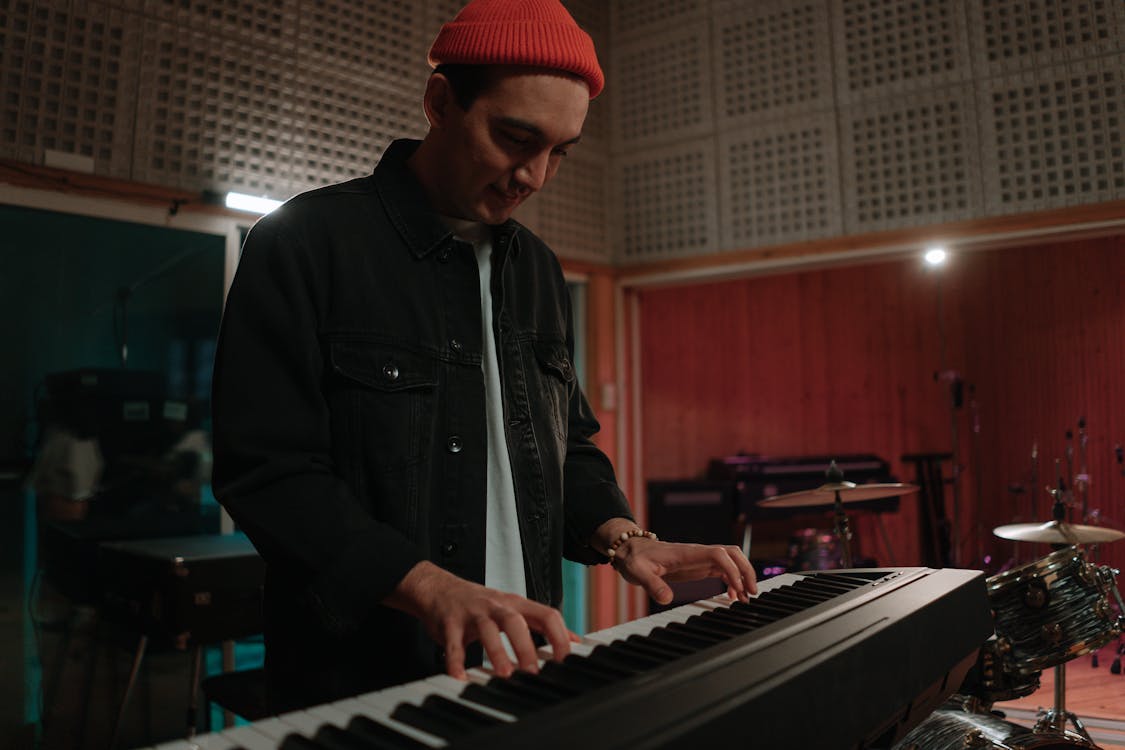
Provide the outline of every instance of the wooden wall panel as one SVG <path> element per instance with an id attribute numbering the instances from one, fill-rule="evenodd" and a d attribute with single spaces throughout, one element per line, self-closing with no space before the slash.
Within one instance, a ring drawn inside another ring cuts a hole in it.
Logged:
<path id="1" fill-rule="evenodd" d="M 987 531 L 999 524 L 1028 518 L 1027 497 L 1011 494 L 1009 484 L 1027 484 L 1032 442 L 1039 442 L 1041 486 L 1052 480 L 1054 456 L 1063 457 L 1065 431 L 1085 415 L 1089 423 L 1089 471 L 1092 477 L 1091 506 L 1100 508 L 1108 524 L 1125 528 L 1125 479 L 1114 461 L 1113 446 L 1125 438 L 1125 236 L 965 253 L 937 272 L 914 260 L 640 291 L 642 469 L 645 479 L 702 476 L 709 459 L 743 450 L 778 455 L 873 452 L 889 460 L 901 479 L 910 480 L 914 472 L 899 460 L 903 453 L 951 450 L 955 422 L 960 458 L 959 561 L 964 567 L 983 567 L 983 555 L 992 555 L 994 567 L 1012 556 L 1013 545 L 995 540 Z M 896 564 L 919 564 L 917 501 L 904 498 L 900 512 L 884 516 Z M 963 407 L 951 415 L 949 384 L 934 377 L 942 369 L 958 371 L 966 383 Z M 870 519 L 858 520 L 863 553 L 888 560 Z M 1125 561 L 1125 542 L 1103 548 L 1103 558 L 1120 567 Z M 1020 550 L 1025 561 L 1048 552 L 1044 548 Z M 1038 516 L 1049 514 L 1042 492 Z"/>

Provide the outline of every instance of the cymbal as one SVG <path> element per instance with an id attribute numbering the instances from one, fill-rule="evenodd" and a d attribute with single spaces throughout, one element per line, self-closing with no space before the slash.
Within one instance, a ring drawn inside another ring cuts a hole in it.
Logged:
<path id="1" fill-rule="evenodd" d="M 1056 521 L 1050 521 L 1042 524 L 1031 523 L 1007 525 L 994 528 L 993 533 L 998 537 L 1015 541 L 1071 544 L 1110 542 L 1125 538 L 1125 532 L 1106 527 L 1072 524 Z"/>
<path id="2" fill-rule="evenodd" d="M 760 500 L 757 505 L 764 507 L 812 507 L 833 505 L 838 491 L 842 503 L 848 503 L 892 497 L 913 493 L 919 490 L 918 485 L 899 483 L 865 484 L 859 485 L 852 482 L 830 482 L 813 489 L 789 493 Z"/>

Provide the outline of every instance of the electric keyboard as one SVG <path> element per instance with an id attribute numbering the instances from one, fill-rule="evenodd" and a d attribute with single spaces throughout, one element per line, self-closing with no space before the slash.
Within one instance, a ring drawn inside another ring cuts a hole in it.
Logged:
<path id="1" fill-rule="evenodd" d="M 694 748 L 706 742 L 735 742 L 752 747 L 861 748 L 890 747 L 956 690 L 993 628 L 983 572 L 904 568 L 814 572 L 782 575 L 759 583 L 760 593 L 747 604 L 718 596 L 588 635 L 561 664 L 549 661 L 550 647 L 539 650 L 544 660 L 538 675 L 519 672 L 502 679 L 481 668 L 471 670 L 468 684 L 443 675 L 283 715 L 240 727 L 158 746 L 158 750 L 355 750 L 373 748 L 476 750 L 500 748 Z"/>

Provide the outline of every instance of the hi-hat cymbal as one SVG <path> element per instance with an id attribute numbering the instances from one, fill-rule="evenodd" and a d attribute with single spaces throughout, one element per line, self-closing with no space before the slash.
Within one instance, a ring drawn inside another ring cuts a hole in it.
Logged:
<path id="1" fill-rule="evenodd" d="M 1106 527 L 1072 524 L 1056 521 L 1043 523 L 1031 523 L 1007 525 L 994 528 L 993 533 L 998 537 L 1015 541 L 1066 544 L 1099 543 L 1116 541 L 1125 537 L 1125 532 Z"/>
<path id="2" fill-rule="evenodd" d="M 918 492 L 919 486 L 910 484 L 898 483 L 864 484 L 860 485 L 850 482 L 830 482 L 813 489 L 789 493 L 760 500 L 757 505 L 764 507 L 806 507 L 829 506 L 834 504 L 837 492 L 843 504 L 898 496 Z"/>

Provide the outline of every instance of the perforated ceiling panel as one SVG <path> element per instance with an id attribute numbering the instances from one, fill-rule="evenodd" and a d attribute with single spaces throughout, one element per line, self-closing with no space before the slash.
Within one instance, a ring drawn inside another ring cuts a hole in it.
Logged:
<path id="1" fill-rule="evenodd" d="M 610 243 L 607 234 L 609 224 L 608 169 L 606 162 L 578 146 L 572 155 L 565 158 L 557 174 L 536 199 L 538 203 L 537 223 L 533 227 L 555 251 L 568 257 L 578 257 L 605 262 L 609 260 Z"/>
<path id="2" fill-rule="evenodd" d="M 842 213 L 838 165 L 835 113 L 829 112 L 790 121 L 781 121 L 724 134 L 720 139 L 722 249 L 736 249 L 836 235 L 842 233 Z"/>
<path id="3" fill-rule="evenodd" d="M 266 48 L 248 47 L 232 39 L 218 39 L 204 31 L 189 31 L 178 25 L 149 20 L 144 23 L 143 56 L 137 112 L 133 172 L 134 179 L 190 189 L 205 187 L 218 191 L 235 190 L 286 198 L 290 193 L 290 155 L 293 125 L 290 95 L 294 85 L 292 70 L 283 56 Z"/>
<path id="4" fill-rule="evenodd" d="M 974 62 L 979 72 L 997 73 L 1010 72 L 1047 64 L 1056 64 L 1125 49 L 1125 3 L 1120 0 L 965 0 L 972 31 Z"/>
<path id="5" fill-rule="evenodd" d="M 709 138 L 672 147 L 623 157 L 617 161 L 611 186 L 618 207 L 615 225 L 620 234 L 614 241 L 621 255 L 618 260 L 641 261 L 658 258 L 702 254 L 715 251 L 718 246 L 718 231 L 714 140 Z"/>
<path id="6" fill-rule="evenodd" d="M 141 7 L 146 17 L 172 23 L 181 28 L 202 31 L 217 37 L 236 38 L 255 45 L 288 43 L 292 41 L 299 0 L 277 0 L 273 2 L 263 2 L 258 0 L 131 0 L 132 5 Z"/>
<path id="7" fill-rule="evenodd" d="M 721 128 L 818 109 L 831 109 L 834 105 L 830 30 L 825 0 L 794 1 L 790 0 L 774 0 L 770 2 L 725 2 L 716 6 L 712 21 L 715 41 L 714 68 L 719 94 L 719 124 Z"/>
<path id="8" fill-rule="evenodd" d="M 426 20 L 425 7 L 414 0 L 318 0 L 302 3 L 297 26 L 302 65 L 342 70 L 384 83 L 424 81 L 427 70 L 425 53 L 432 39 L 425 37 L 421 30 Z"/>
<path id="9" fill-rule="evenodd" d="M 421 103 L 421 90 L 407 92 L 382 86 L 373 81 L 323 73 L 302 72 L 297 83 L 302 96 L 294 114 L 300 128 L 293 147 L 295 188 L 300 189 L 368 174 L 387 145 L 396 137 L 421 137 L 426 131 L 426 122 Z"/>
<path id="10" fill-rule="evenodd" d="M 623 45 L 615 51 L 613 81 L 614 140 L 616 148 L 637 147 L 687 138 L 709 132 L 713 129 L 709 56 L 709 31 L 706 24 L 698 23 L 678 30 L 647 36 Z"/>
<path id="11" fill-rule="evenodd" d="M 971 69 L 963 9 L 960 0 L 831 0 L 834 26 L 838 100 L 842 103 L 940 85 L 968 79 Z"/>
<path id="12" fill-rule="evenodd" d="M 613 12 L 612 25 L 615 35 L 623 38 L 649 34 L 655 30 L 674 27 L 681 24 L 705 17 L 708 7 L 708 0 L 617 0 L 609 4 Z"/>
<path id="13" fill-rule="evenodd" d="M 129 172 L 132 115 L 135 100 L 139 36 L 137 17 L 96 3 L 33 2 L 17 0 L 0 6 L 0 59 L 3 65 L 0 80 L 0 103 L 3 127 L 0 150 L 4 156 L 25 161 L 40 161 L 45 148 L 93 158 L 104 174 L 127 176 Z"/>
<path id="14" fill-rule="evenodd" d="M 980 214 L 982 207 L 979 188 L 980 178 L 972 96 L 962 88 L 952 88 L 889 101 L 874 102 L 847 108 L 842 112 L 842 163 L 845 191 L 845 230 L 849 233 L 953 221 Z"/>
<path id="15" fill-rule="evenodd" d="M 1038 71 L 1034 74 L 992 79 L 981 89 L 979 106 L 982 112 L 982 140 L 985 159 L 986 208 L 992 214 L 1125 198 L 1125 55 L 1117 55 Z"/>

